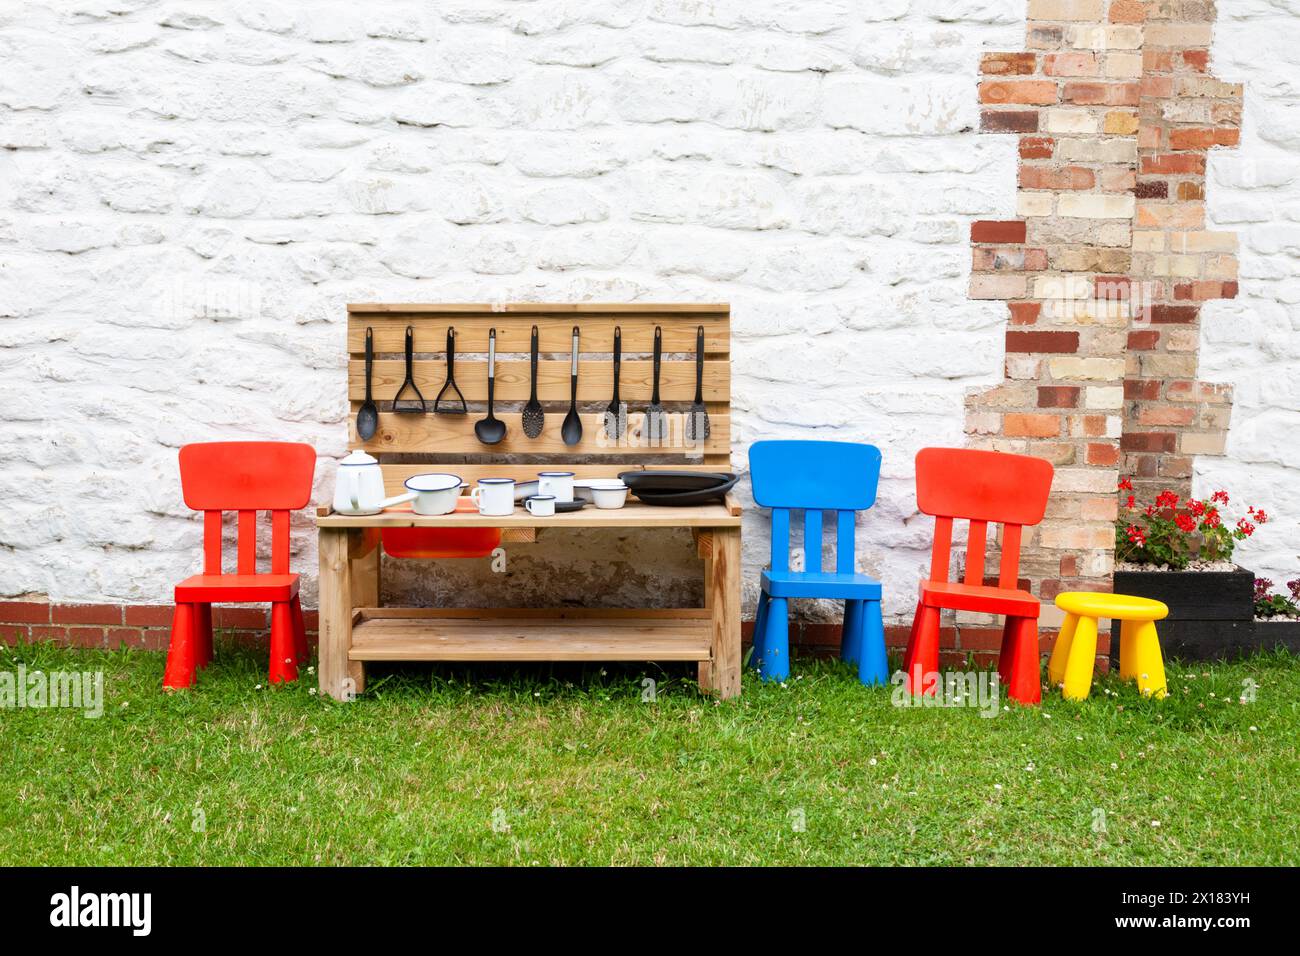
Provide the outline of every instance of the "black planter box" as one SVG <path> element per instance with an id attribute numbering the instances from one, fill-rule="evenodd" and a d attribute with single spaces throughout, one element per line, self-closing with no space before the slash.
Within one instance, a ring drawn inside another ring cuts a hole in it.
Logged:
<path id="1" fill-rule="evenodd" d="M 1260 650 L 1269 651 L 1281 647 L 1294 654 L 1300 654 L 1300 619 L 1279 618 L 1272 620 L 1255 622 L 1255 642 Z"/>
<path id="2" fill-rule="evenodd" d="M 1254 614 L 1254 573 L 1240 568 L 1231 572 L 1186 571 L 1115 571 L 1113 583 L 1113 592 L 1160 600 L 1170 607 L 1169 617 L 1157 623 L 1164 657 L 1188 660 L 1230 660 L 1257 648 Z M 1118 665 L 1120 622 L 1114 621 L 1112 628 L 1111 656 L 1113 667 Z"/>

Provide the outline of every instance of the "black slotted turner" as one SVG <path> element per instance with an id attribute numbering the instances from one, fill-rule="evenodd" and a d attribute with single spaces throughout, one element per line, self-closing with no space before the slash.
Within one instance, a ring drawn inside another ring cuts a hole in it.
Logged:
<path id="1" fill-rule="evenodd" d="M 653 446 L 665 444 L 667 428 L 666 412 L 660 400 L 660 376 L 662 349 L 662 328 L 656 325 L 654 336 L 653 365 L 653 389 L 651 401 L 645 412 L 645 429 L 648 442 Z"/>
<path id="2" fill-rule="evenodd" d="M 408 325 L 405 332 L 405 367 L 406 371 L 405 380 L 394 397 L 391 410 L 398 413 L 425 413 L 427 409 L 426 403 L 418 387 L 413 380 L 413 327 Z M 403 399 L 402 396 L 408 388 L 415 392 L 416 399 Z"/>
<path id="3" fill-rule="evenodd" d="M 462 393 L 456 383 L 454 377 L 455 333 L 454 327 L 448 327 L 446 341 L 447 379 L 437 396 L 434 405 L 434 412 L 440 414 L 464 415 L 468 413 L 467 405 Z M 444 398 L 449 388 L 455 392 L 455 398 Z M 459 408 L 455 407 L 454 402 L 459 402 Z M 445 401 L 449 407 L 444 407 Z"/>
<path id="4" fill-rule="evenodd" d="M 710 437 L 711 429 L 708 412 L 703 400 L 702 387 L 703 378 L 704 332 L 703 326 L 698 326 L 697 331 L 696 356 L 696 390 L 694 402 L 687 414 L 686 427 L 686 437 L 693 444 L 701 443 Z"/>
<path id="5" fill-rule="evenodd" d="M 522 414 L 522 430 L 528 438 L 535 439 L 540 435 L 544 427 L 545 415 L 537 396 L 538 364 L 538 327 L 533 325 L 531 331 L 531 397 L 523 409 Z"/>

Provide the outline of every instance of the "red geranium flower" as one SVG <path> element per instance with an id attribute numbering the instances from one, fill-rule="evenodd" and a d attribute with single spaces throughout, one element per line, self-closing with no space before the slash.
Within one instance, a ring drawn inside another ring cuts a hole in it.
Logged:
<path id="1" fill-rule="evenodd" d="M 1140 546 L 1144 546 L 1146 542 L 1146 538 L 1144 532 L 1138 526 L 1130 524 L 1126 529 L 1126 532 L 1129 542 Z"/>
<path id="2" fill-rule="evenodd" d="M 1269 519 L 1265 512 L 1261 509 L 1251 512 L 1257 524 L 1265 524 Z"/>
<path id="3" fill-rule="evenodd" d="M 1206 507 L 1202 501 L 1191 499 L 1188 503 L 1188 507 L 1192 515 L 1199 517 L 1205 513 Z"/>
<path id="4" fill-rule="evenodd" d="M 1221 519 L 1219 513 L 1214 509 L 1210 509 L 1206 514 L 1201 525 L 1202 529 L 1212 529 L 1221 526 Z"/>
<path id="5" fill-rule="evenodd" d="M 1212 493 L 1211 500 L 1225 505 L 1229 503 L 1229 497 L 1226 491 L 1222 490 L 1219 490 Z"/>
<path id="6" fill-rule="evenodd" d="M 1129 478 L 1125 477 L 1120 479 L 1118 483 L 1118 489 L 1125 491 L 1132 491 L 1133 487 Z"/>
<path id="7" fill-rule="evenodd" d="M 1169 490 L 1164 490 L 1157 497 L 1155 503 L 1158 508 L 1171 508 L 1176 507 L 1180 497 L 1175 493 Z"/>
<path id="8" fill-rule="evenodd" d="M 1251 536 L 1255 530 L 1255 526 L 1249 523 L 1244 517 L 1237 522 L 1237 530 L 1247 537 Z"/>
<path id="9" fill-rule="evenodd" d="M 1184 513 L 1180 513 L 1175 516 L 1174 520 L 1179 529 L 1186 533 L 1190 533 L 1194 531 L 1196 527 L 1196 520 L 1191 515 Z"/>
<path id="10" fill-rule="evenodd" d="M 1126 508 L 1130 510 L 1135 509 L 1135 496 L 1131 494 L 1127 496 Z"/>
<path id="11" fill-rule="evenodd" d="M 1154 517 L 1156 513 L 1155 505 L 1148 504 L 1144 510 L 1144 514 L 1149 518 Z"/>

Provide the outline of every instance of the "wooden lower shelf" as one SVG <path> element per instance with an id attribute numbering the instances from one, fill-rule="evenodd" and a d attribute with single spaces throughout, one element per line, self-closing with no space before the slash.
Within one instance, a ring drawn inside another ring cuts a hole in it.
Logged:
<path id="1" fill-rule="evenodd" d="M 711 629 L 709 613 L 706 609 L 639 610 L 441 610 L 394 609 L 359 609 L 354 620 L 349 659 L 363 661 L 696 661 L 711 659 Z"/>

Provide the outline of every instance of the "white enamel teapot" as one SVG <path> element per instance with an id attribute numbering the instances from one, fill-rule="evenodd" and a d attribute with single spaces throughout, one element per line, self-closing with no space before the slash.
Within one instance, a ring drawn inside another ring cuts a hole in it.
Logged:
<path id="1" fill-rule="evenodd" d="M 386 508 L 415 499 L 418 493 L 413 491 L 386 499 L 382 470 L 377 459 L 361 450 L 356 450 L 341 460 L 337 474 L 333 508 L 336 513 L 348 515 L 370 515 L 377 514 Z"/>

